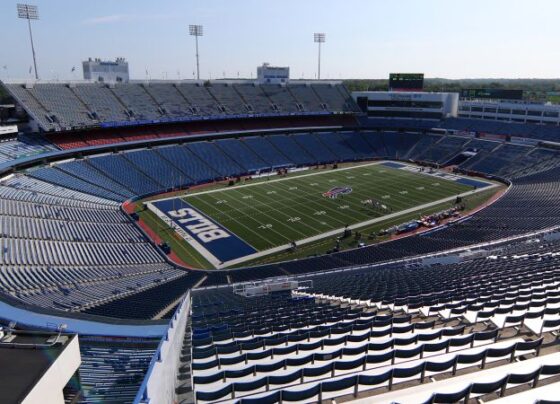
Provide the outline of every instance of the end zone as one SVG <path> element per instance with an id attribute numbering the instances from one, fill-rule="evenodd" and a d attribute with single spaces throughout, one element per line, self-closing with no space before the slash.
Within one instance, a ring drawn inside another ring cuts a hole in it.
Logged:
<path id="1" fill-rule="evenodd" d="M 164 222 L 171 227 L 188 243 L 213 265 L 218 268 L 226 262 L 257 253 L 256 249 L 231 232 L 220 225 L 180 198 L 171 198 L 147 203 L 148 209 L 158 216 Z"/>
<path id="2" fill-rule="evenodd" d="M 470 177 L 458 174 L 445 172 L 441 170 L 437 169 L 426 171 L 421 167 L 404 163 L 388 161 L 386 162 L 382 162 L 381 165 L 392 168 L 406 170 L 414 173 L 436 177 L 451 181 L 476 188 L 482 188 L 491 186 L 494 183 L 480 178 L 474 179 Z"/>

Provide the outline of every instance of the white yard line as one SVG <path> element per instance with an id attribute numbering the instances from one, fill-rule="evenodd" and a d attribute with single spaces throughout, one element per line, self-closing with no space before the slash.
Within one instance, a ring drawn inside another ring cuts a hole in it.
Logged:
<path id="1" fill-rule="evenodd" d="M 458 195 L 454 195 L 446 198 L 396 212 L 366 221 L 350 225 L 348 228 L 352 230 L 401 216 L 410 213 L 427 208 L 456 199 L 458 197 L 465 197 L 497 187 L 497 184 L 490 184 L 489 186 L 468 191 Z M 282 251 L 292 247 L 292 244 L 285 244 L 270 249 L 261 251 L 247 256 L 225 262 L 217 267 L 219 269 L 230 267 L 234 265 Z M 306 244 L 325 238 L 331 237 L 342 233 L 345 228 L 340 228 L 297 241 L 297 246 Z"/>
<path id="2" fill-rule="evenodd" d="M 236 218 L 228 215 L 228 218 L 247 230 L 252 233 L 259 238 L 263 239 L 270 244 L 275 244 L 269 240 L 261 234 L 256 232 Z M 256 250 L 252 245 L 235 233 L 228 228 L 222 225 L 223 224 L 219 221 L 216 220 L 214 221 L 224 228 L 230 233 L 234 235 L 241 240 Z M 207 202 L 202 199 L 200 201 L 206 205 L 211 207 L 213 209 L 214 207 Z M 212 216 L 205 214 L 202 210 L 198 210 L 206 216 L 212 218 Z M 232 208 L 235 210 L 240 210 L 236 208 Z M 283 236 L 279 233 L 276 233 L 281 236 Z M 195 209 L 199 209 L 196 206 Z M 287 237 L 282 237 L 285 238 Z"/>
<path id="3" fill-rule="evenodd" d="M 252 200 L 258 201 L 262 205 L 267 206 L 271 209 L 267 212 L 274 212 L 281 213 L 283 217 L 288 217 L 288 219 L 293 216 L 285 213 L 285 211 L 290 210 L 295 210 L 287 205 L 283 211 L 275 208 L 270 208 L 270 203 L 262 201 L 256 195 Z M 295 232 L 296 232 L 302 236 L 305 236 L 306 234 L 295 228 L 288 225 L 290 224 L 285 223 L 278 219 L 270 215 L 268 219 L 273 220 L 279 223 L 282 227 L 286 227 Z M 303 222 L 301 223 L 315 232 L 320 231 L 320 230 L 313 227 Z M 284 239 L 290 239 L 287 237 L 283 236 Z M 298 214 L 297 209 L 295 214 Z"/>
<path id="4" fill-rule="evenodd" d="M 341 213 L 330 207 L 326 207 L 322 205 L 317 202 L 309 201 L 303 201 L 298 203 L 290 205 L 290 209 L 295 210 L 296 210 L 297 213 L 297 207 L 301 205 L 302 206 L 308 206 L 312 204 L 318 206 L 319 211 L 320 210 L 326 210 L 337 213 Z M 315 221 L 319 224 L 321 224 L 323 220 L 319 218 L 314 217 L 310 217 L 311 219 Z M 329 219 L 337 222 L 341 224 L 345 224 L 342 222 L 336 218 L 331 216 Z M 320 230 L 313 228 L 316 231 L 320 231 Z M 305 193 L 310 195 L 312 194 L 310 193 Z M 278 211 L 277 209 L 274 210 Z"/>

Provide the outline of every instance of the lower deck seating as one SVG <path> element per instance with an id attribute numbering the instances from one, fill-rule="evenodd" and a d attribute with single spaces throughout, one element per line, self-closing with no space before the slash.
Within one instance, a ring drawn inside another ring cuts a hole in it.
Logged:
<path id="1" fill-rule="evenodd" d="M 261 157 L 266 163 L 268 168 L 275 168 L 291 166 L 295 164 L 279 150 L 275 147 L 264 137 L 249 137 L 242 139 L 243 143 Z"/>
<path id="2" fill-rule="evenodd" d="M 0 187 L 0 292 L 27 303 L 69 311 L 79 311 L 142 291 L 181 277 L 184 273 L 169 266 L 125 214 L 120 211 L 118 203 L 18 174 L 3 181 Z M 166 301 L 164 307 L 172 302 Z"/>
<path id="3" fill-rule="evenodd" d="M 316 136 L 308 134 L 296 134 L 292 136 L 297 144 L 298 143 L 306 152 L 312 156 L 315 162 L 321 164 L 332 162 L 337 160 L 337 156 L 324 145 Z"/>
<path id="4" fill-rule="evenodd" d="M 386 132 L 381 134 L 385 148 L 387 152 L 387 157 L 395 159 L 404 159 L 411 148 L 412 149 L 421 138 L 421 135 L 414 133 L 406 133 Z"/>
<path id="5" fill-rule="evenodd" d="M 111 317 L 143 319 L 150 319 L 155 317 L 159 314 L 165 318 L 173 314 L 172 308 L 175 306 L 176 301 L 182 297 L 186 291 L 193 287 L 203 277 L 203 273 L 199 272 L 193 272 L 188 274 L 184 273 L 172 280 L 160 285 L 156 288 L 149 288 L 143 291 L 138 292 L 124 299 L 115 300 L 102 305 L 93 307 L 85 310 L 86 313 L 91 314 Z M 165 289 L 165 294 L 162 299 L 161 293 L 161 289 Z"/>
<path id="6" fill-rule="evenodd" d="M 119 154 L 107 156 L 90 158 L 87 162 L 110 178 L 121 184 L 128 189 L 132 190 L 137 195 L 146 194 L 156 192 L 165 188 L 157 180 L 149 177 L 145 174 L 137 170 L 124 156 Z"/>
<path id="7" fill-rule="evenodd" d="M 255 153 L 241 142 L 236 139 L 223 139 L 215 142 L 216 146 L 222 150 L 227 155 L 239 165 L 244 168 L 246 173 L 256 172 L 262 169 L 262 167 L 266 165 L 264 161 Z"/>

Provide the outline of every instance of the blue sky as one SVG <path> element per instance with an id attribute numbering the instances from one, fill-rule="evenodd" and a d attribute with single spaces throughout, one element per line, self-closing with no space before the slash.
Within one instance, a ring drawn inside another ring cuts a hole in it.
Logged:
<path id="1" fill-rule="evenodd" d="M 194 39 L 188 36 L 188 24 L 204 24 L 205 36 L 200 40 L 201 78 L 250 77 L 262 62 L 290 66 L 292 78 L 313 78 L 316 73 L 316 47 L 313 41 L 313 32 L 326 32 L 328 42 L 323 46 L 322 78 L 386 78 L 389 72 L 424 72 L 428 77 L 471 78 L 477 77 L 544 78 L 560 78 L 560 25 L 557 21 L 560 14 L 560 0 L 285 0 L 279 1 L 243 0 L 35 0 L 42 18 L 33 25 L 40 76 L 46 79 L 71 79 L 71 66 L 77 66 L 76 79 L 81 77 L 81 60 L 89 57 L 114 58 L 121 55 L 129 60 L 132 78 L 144 79 L 146 68 L 152 78 L 191 78 L 195 68 Z M 26 22 L 16 18 L 16 1 L 0 0 L 0 78 L 26 78 L 32 62 Z"/>

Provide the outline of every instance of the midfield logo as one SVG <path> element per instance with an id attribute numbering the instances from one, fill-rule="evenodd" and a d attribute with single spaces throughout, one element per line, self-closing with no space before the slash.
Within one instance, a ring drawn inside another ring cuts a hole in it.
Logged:
<path id="1" fill-rule="evenodd" d="M 323 196 L 328 198 L 335 199 L 340 195 L 346 195 L 352 193 L 352 188 L 350 187 L 335 187 L 322 194 Z"/>

